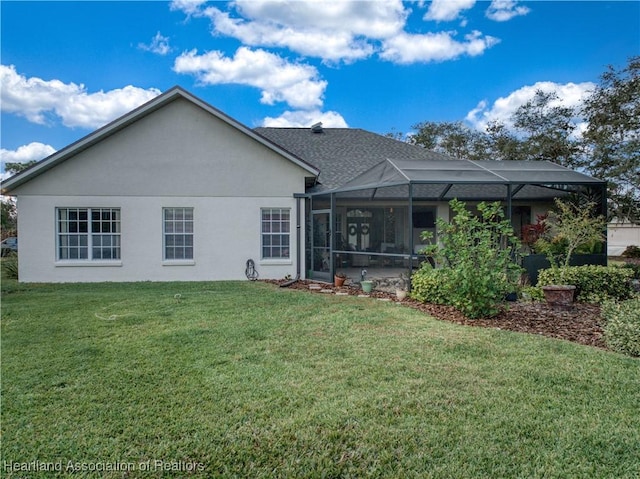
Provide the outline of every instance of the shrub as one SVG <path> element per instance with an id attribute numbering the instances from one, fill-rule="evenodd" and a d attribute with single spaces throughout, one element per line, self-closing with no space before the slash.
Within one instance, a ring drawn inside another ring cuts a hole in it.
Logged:
<path id="1" fill-rule="evenodd" d="M 9 256 L 5 257 L 2 261 L 2 272 L 6 278 L 11 279 L 18 279 L 18 257 L 15 253 L 11 253 Z"/>
<path id="2" fill-rule="evenodd" d="M 412 275 L 411 290 L 411 297 L 421 302 L 437 304 L 449 304 L 447 298 L 451 296 L 449 289 L 452 283 L 451 272 L 449 269 L 434 269 L 428 262 L 424 262 L 421 268 Z"/>
<path id="3" fill-rule="evenodd" d="M 573 267 L 544 269 L 539 272 L 538 287 L 555 284 L 570 284 L 576 286 L 576 297 L 578 301 L 594 303 L 601 303 L 607 300 L 621 300 L 628 299 L 631 295 L 630 281 L 633 276 L 633 271 L 628 268 L 613 266 L 586 265 Z"/>
<path id="4" fill-rule="evenodd" d="M 449 223 L 438 217 L 437 223 L 439 243 L 426 247 L 423 252 L 434 257 L 440 268 L 433 270 L 425 264 L 412 278 L 413 297 L 424 301 L 437 302 L 453 306 L 471 318 L 485 317 L 497 314 L 506 294 L 516 290 L 518 285 L 521 269 L 513 260 L 519 244 L 509 220 L 505 219 L 500 203 L 481 203 L 477 206 L 480 216 L 476 216 L 467 210 L 463 202 L 452 200 L 450 206 L 455 215 Z M 430 234 L 425 232 L 422 239 L 430 239 Z"/>
<path id="5" fill-rule="evenodd" d="M 595 203 L 582 204 L 566 202 L 556 198 L 555 203 L 556 210 L 549 212 L 548 218 L 544 222 L 548 228 L 534 246 L 537 251 L 546 255 L 553 269 L 558 269 L 561 274 L 569 267 L 571 256 L 576 252 L 593 253 L 602 249 L 601 243 L 606 239 L 606 220 L 602 215 L 594 216 Z M 565 280 L 554 284 L 568 284 Z"/>
<path id="6" fill-rule="evenodd" d="M 622 254 L 623 257 L 634 258 L 640 258 L 640 247 L 633 245 L 629 245 Z"/>
<path id="7" fill-rule="evenodd" d="M 623 267 L 626 268 L 630 269 L 633 273 L 633 278 L 636 279 L 640 279 L 640 263 L 625 263 Z"/>
<path id="8" fill-rule="evenodd" d="M 532 286 L 527 286 L 522 289 L 521 295 L 523 299 L 528 299 L 534 301 L 544 301 L 545 299 L 543 291 L 540 287 Z"/>
<path id="9" fill-rule="evenodd" d="M 605 303 L 602 308 L 602 314 L 606 322 L 604 329 L 604 338 L 608 347 L 615 351 L 634 356 L 640 356 L 640 298 L 636 298 L 627 301 L 619 302 L 610 301 Z"/>

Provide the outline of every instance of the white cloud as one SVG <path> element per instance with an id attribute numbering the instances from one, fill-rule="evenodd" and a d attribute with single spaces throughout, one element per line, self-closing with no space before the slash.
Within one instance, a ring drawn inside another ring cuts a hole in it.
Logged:
<path id="1" fill-rule="evenodd" d="M 514 0 L 492 0 L 492 1 L 486 12 L 487 19 L 488 18 L 495 21 L 501 22 L 510 20 L 516 16 L 527 15 L 530 11 L 529 7 L 518 5 L 518 2 Z"/>
<path id="2" fill-rule="evenodd" d="M 214 8 L 209 8 L 210 13 L 217 32 L 241 40 L 243 44 L 253 46 L 286 47 L 304 55 L 322 58 L 328 61 L 352 61 L 365 58 L 371 55 L 374 50 L 370 44 L 363 40 L 356 40 L 347 32 L 337 31 L 332 34 L 315 30 L 296 29 L 291 27 L 284 27 L 258 22 L 245 22 L 238 19 L 232 19 L 229 15 Z"/>
<path id="3" fill-rule="evenodd" d="M 463 55 L 480 55 L 500 40 L 473 30 L 464 40 L 455 40 L 452 32 L 431 32 L 416 34 L 407 31 L 407 19 L 412 11 L 400 0 L 378 1 L 364 1 L 352 0 L 328 2 L 318 1 L 277 0 L 273 1 L 237 0 L 224 7 L 198 1 L 176 0 L 172 4 L 172 9 L 182 11 L 189 16 L 208 18 L 211 22 L 213 35 L 221 35 L 238 39 L 244 46 L 271 48 L 285 48 L 300 55 L 319 58 L 326 63 L 349 63 L 368 58 L 377 53 L 386 60 L 403 64 L 420 62 L 453 60 Z M 425 16 L 426 20 L 449 20 L 460 19 L 460 28 L 465 28 L 468 22 L 460 13 L 473 7 L 478 0 L 433 0 Z M 503 1 L 495 6 L 496 14 L 503 15 L 507 12 L 521 12 L 521 7 Z M 417 2 L 417 8 L 424 8 L 425 3 Z"/>
<path id="4" fill-rule="evenodd" d="M 234 3 L 241 14 L 255 22 L 304 30 L 329 31 L 334 32 L 339 31 L 374 38 L 381 38 L 394 34 L 403 28 L 409 12 L 405 9 L 400 0 L 376 1 L 336 1 L 332 2 L 318 1 L 283 1 L 257 2 L 253 0 L 239 0 Z"/>
<path id="5" fill-rule="evenodd" d="M 123 88 L 111 90 L 106 92 L 102 91 L 89 94 L 83 91 L 78 94 L 75 98 L 69 99 L 56 107 L 56 113 L 61 116 L 65 125 L 72 127 L 78 126 L 88 128 L 95 128 L 103 125 L 134 109 L 152 99 L 162 92 L 154 88 L 146 90 L 129 85 Z"/>
<path id="6" fill-rule="evenodd" d="M 225 57 L 221 51 L 208 52 L 200 55 L 194 50 L 182 54 L 175 60 L 174 67 L 175 72 L 195 75 L 202 84 L 240 84 L 255 87 L 262 90 L 261 102 L 269 105 L 279 102 L 285 102 L 294 108 L 307 109 L 319 107 L 323 102 L 322 98 L 327 85 L 326 81 L 320 80 L 317 69 L 309 65 L 288 62 L 277 55 L 261 50 L 253 50 L 240 46 L 233 58 Z"/>
<path id="7" fill-rule="evenodd" d="M 592 82 L 559 84 L 552 82 L 538 82 L 533 85 L 525 86 L 511 93 L 507 96 L 499 98 L 491 105 L 485 100 L 481 101 L 476 107 L 467 114 L 466 121 L 479 130 L 484 130 L 489 123 L 493 121 L 501 122 L 509 128 L 513 128 L 510 118 L 520 106 L 532 99 L 538 90 L 548 93 L 554 92 L 558 97 L 558 101 L 550 106 L 558 104 L 568 107 L 575 107 L 580 105 L 585 97 L 597 86 Z M 578 129 L 582 128 L 579 123 Z"/>
<path id="8" fill-rule="evenodd" d="M 348 124 L 340 114 L 334 111 L 322 112 L 318 110 L 304 111 L 287 111 L 278 117 L 266 117 L 263 121 L 263 126 L 268 127 L 295 127 L 306 128 L 318 122 L 322 122 L 324 128 L 347 128 Z"/>
<path id="9" fill-rule="evenodd" d="M 159 55 L 164 56 L 171 52 L 171 48 L 169 44 L 169 37 L 165 37 L 158 31 L 149 44 L 138 43 L 138 48 L 142 50 L 151 52 Z"/>
<path id="10" fill-rule="evenodd" d="M 415 35 L 403 33 L 385 41 L 383 50 L 380 54 L 381 58 L 401 64 L 408 64 L 412 63 L 451 60 L 463 55 L 476 56 L 481 54 L 487 49 L 499 43 L 499 39 L 489 36 L 483 36 L 479 31 L 475 31 L 465 36 L 465 40 L 461 42 L 454 39 L 455 32 L 444 32 Z"/>
<path id="11" fill-rule="evenodd" d="M 171 10 L 178 10 L 182 11 L 188 15 L 194 15 L 199 14 L 201 10 L 201 6 L 206 3 L 207 0 L 172 0 L 170 7 Z"/>
<path id="12" fill-rule="evenodd" d="M 38 161 L 52 154 L 56 151 L 52 146 L 38 142 L 33 142 L 27 145 L 23 145 L 14 150 L 0 149 L 0 165 L 2 172 L 0 175 L 0 179 L 4 180 L 13 175 L 4 171 L 6 163 L 26 163 L 32 161 Z"/>
<path id="13" fill-rule="evenodd" d="M 456 20 L 459 16 L 461 11 L 469 9 L 473 7 L 476 1 L 477 0 L 433 0 L 430 5 L 428 10 L 424 17 L 425 20 L 446 21 Z"/>
<path id="14" fill-rule="evenodd" d="M 31 161 L 38 161 L 54 153 L 57 150 L 50 145 L 37 142 L 33 142 L 27 145 L 23 145 L 14 150 L 0 149 L 0 160 L 2 163 L 4 169 L 4 163 L 25 163 Z"/>
<path id="15" fill-rule="evenodd" d="M 35 77 L 28 78 L 17 73 L 14 66 L 0 65 L 1 103 L 1 111 L 24 116 L 28 121 L 39 124 L 45 124 L 52 121 L 57 115 L 66 127 L 97 128 L 141 105 L 158 95 L 160 91 L 152 88 L 147 90 L 131 86 L 105 92 L 87 93 L 85 86 L 81 84 L 65 83 L 59 80 L 45 80 Z"/>
<path id="16" fill-rule="evenodd" d="M 369 57 L 377 50 L 372 40 L 387 38 L 396 34 L 404 28 L 409 11 L 405 9 L 400 0 L 382 1 L 305 2 L 299 1 L 282 1 L 262 2 L 240 0 L 232 3 L 233 12 L 227 12 L 212 6 L 202 8 L 198 11 L 192 3 L 174 2 L 172 8 L 181 10 L 190 15 L 206 17 L 211 20 L 214 34 L 230 36 L 249 46 L 279 47 L 286 48 L 303 55 L 317 57 L 329 62 L 349 62 Z"/>

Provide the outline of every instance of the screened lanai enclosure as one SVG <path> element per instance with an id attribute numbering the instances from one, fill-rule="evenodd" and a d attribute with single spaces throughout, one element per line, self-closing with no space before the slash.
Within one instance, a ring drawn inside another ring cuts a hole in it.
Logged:
<path id="1" fill-rule="evenodd" d="M 437 241 L 436 218 L 450 219 L 449 201 L 455 198 L 466 203 L 471 210 L 481 201 L 500 201 L 517 234 L 522 231 L 522 227 L 535 221 L 536 215 L 545 213 L 552 207 L 554 198 L 583 197 L 598 205 L 599 213 L 606 215 L 606 183 L 547 161 L 385 160 L 336 190 L 308 193 L 306 202 L 307 212 L 307 276 L 317 280 L 331 281 L 335 272 L 344 272 L 354 283 L 366 279 L 396 278 L 410 286 L 408 281 L 413 271 L 424 261 L 433 261 L 420 253 L 425 246 L 422 238 L 422 231 L 432 232 L 432 241 Z"/>

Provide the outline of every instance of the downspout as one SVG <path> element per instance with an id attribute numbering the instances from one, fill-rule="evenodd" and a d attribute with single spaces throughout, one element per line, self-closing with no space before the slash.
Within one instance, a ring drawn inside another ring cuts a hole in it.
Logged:
<path id="1" fill-rule="evenodd" d="M 413 235 L 414 237 L 413 214 L 413 183 L 409 182 L 408 189 L 408 212 L 409 234 L 409 271 L 408 286 L 408 290 L 410 293 L 412 289 L 411 280 L 413 272 L 413 264 L 414 244 Z"/>
<path id="2" fill-rule="evenodd" d="M 300 216 L 301 210 L 300 203 L 301 205 L 301 196 L 295 196 L 296 200 L 296 248 L 297 252 L 296 265 L 296 277 L 286 282 L 281 284 L 280 287 L 288 287 L 300 280 L 301 270 L 301 258 L 302 254 L 301 247 L 301 220 Z"/>
<path id="3" fill-rule="evenodd" d="M 332 278 L 335 273 L 334 255 L 335 243 L 335 212 L 336 204 L 335 197 L 335 193 L 330 193 L 330 212 L 329 219 L 330 223 L 329 225 L 330 255 L 329 270 Z"/>
<path id="4" fill-rule="evenodd" d="M 299 279 L 301 274 L 301 263 L 302 259 L 301 240 L 301 197 L 297 197 L 296 200 L 296 247 L 297 253 L 296 274 L 296 278 Z"/>

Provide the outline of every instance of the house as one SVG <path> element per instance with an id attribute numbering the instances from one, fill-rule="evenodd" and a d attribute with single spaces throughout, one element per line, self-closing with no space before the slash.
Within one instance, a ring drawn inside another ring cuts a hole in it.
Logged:
<path id="1" fill-rule="evenodd" d="M 608 224 L 608 256 L 619 256 L 630 246 L 636 246 L 640 247 L 640 225 L 626 221 L 616 221 L 614 220 Z"/>
<path id="2" fill-rule="evenodd" d="M 408 272 L 420 261 L 420 231 L 435 228 L 435 217 L 449 217 L 448 200 L 454 197 L 468 201 L 501 200 L 513 222 L 528 223 L 535 213 L 545 211 L 553 197 L 587 191 L 600 195 L 603 206 L 606 198 L 603 182 L 546 162 L 477 162 L 454 160 L 422 148 L 359 129 L 323 128 L 319 123 L 310 128 L 249 128 L 177 86 L 2 183 L 2 193 L 17 197 L 21 282 L 54 282 L 228 280 L 245 278 L 248 260 L 252 260 L 259 278 L 282 278 L 286 275 L 329 279 L 336 269 L 345 269 L 357 276 L 365 268 L 389 274 Z"/>

